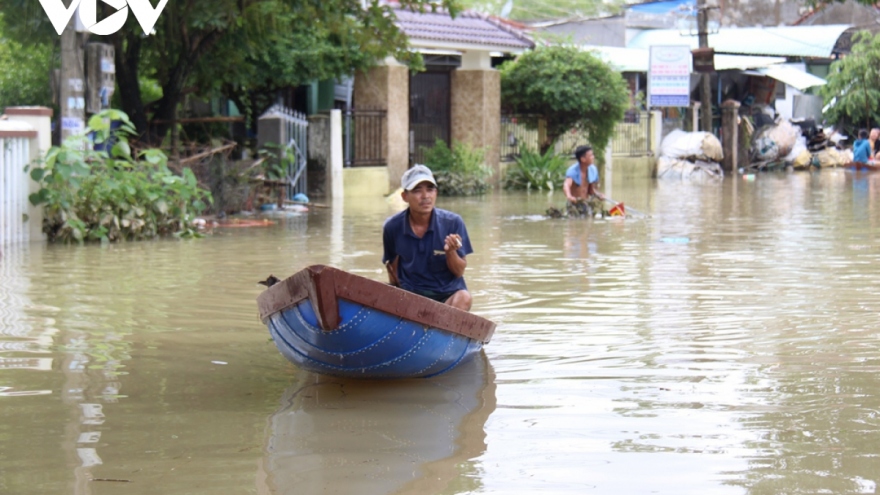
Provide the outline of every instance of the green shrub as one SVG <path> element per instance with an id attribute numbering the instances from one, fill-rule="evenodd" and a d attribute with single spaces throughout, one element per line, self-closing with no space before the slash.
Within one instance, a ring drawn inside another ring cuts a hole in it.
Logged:
<path id="1" fill-rule="evenodd" d="M 568 162 L 564 155 L 555 155 L 552 148 L 548 149 L 543 155 L 538 152 L 523 147 L 514 165 L 508 168 L 505 179 L 505 188 L 514 189 L 525 189 L 552 190 L 557 187 L 561 188 Z"/>
<path id="2" fill-rule="evenodd" d="M 166 155 L 158 149 L 146 149 L 133 158 L 128 138 L 136 132 L 126 113 L 116 110 L 106 110 L 90 118 L 86 133 L 94 133 L 94 144 L 112 145 L 109 151 L 94 151 L 91 142 L 83 135 L 70 137 L 59 147 L 51 148 L 39 165 L 30 167 L 30 175 L 40 186 L 40 190 L 30 196 L 33 205 L 44 205 L 45 215 L 43 229 L 51 241 L 67 242 L 137 240 L 163 235 L 197 236 L 193 221 L 212 199 L 211 194 L 198 186 L 196 177 L 189 168 L 184 168 L 181 175 L 176 175 L 168 168 Z M 120 121 L 121 127 L 111 131 L 110 121 Z"/>
<path id="3" fill-rule="evenodd" d="M 437 139 L 433 147 L 425 149 L 425 163 L 433 172 L 437 181 L 440 194 L 449 196 L 476 195 L 485 193 L 489 186 L 488 179 L 493 172 L 484 162 L 486 150 L 482 148 L 475 148 L 467 144 L 455 141 L 451 149 L 442 139 Z"/>

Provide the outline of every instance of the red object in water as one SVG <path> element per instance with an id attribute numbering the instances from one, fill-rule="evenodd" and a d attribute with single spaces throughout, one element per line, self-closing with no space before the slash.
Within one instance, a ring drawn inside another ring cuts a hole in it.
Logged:
<path id="1" fill-rule="evenodd" d="M 625 211 L 624 202 L 623 204 L 622 202 L 617 204 L 609 210 L 609 216 L 625 216 Z"/>

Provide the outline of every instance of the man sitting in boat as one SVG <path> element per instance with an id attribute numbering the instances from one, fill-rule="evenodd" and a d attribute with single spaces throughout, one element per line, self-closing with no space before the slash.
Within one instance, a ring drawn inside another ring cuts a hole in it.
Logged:
<path id="1" fill-rule="evenodd" d="M 458 214 L 435 207 L 438 191 L 436 182 L 430 169 L 423 165 L 415 165 L 404 173 L 401 179 L 402 199 L 409 205 L 407 209 L 388 218 L 383 226 L 383 241 L 384 247 L 383 262 L 387 267 L 390 284 L 466 311 L 471 308 L 472 299 L 467 289 L 463 275 L 467 266 L 466 255 L 473 252 L 464 222 Z"/>

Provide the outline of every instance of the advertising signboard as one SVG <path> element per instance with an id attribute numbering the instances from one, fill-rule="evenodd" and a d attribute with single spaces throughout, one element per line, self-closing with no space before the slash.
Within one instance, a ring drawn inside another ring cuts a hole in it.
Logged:
<path id="1" fill-rule="evenodd" d="M 690 103 L 690 76 L 692 69 L 692 58 L 691 47 L 684 45 L 675 45 L 671 46 L 651 46 L 649 56 L 648 87 L 648 107 L 687 107 Z"/>

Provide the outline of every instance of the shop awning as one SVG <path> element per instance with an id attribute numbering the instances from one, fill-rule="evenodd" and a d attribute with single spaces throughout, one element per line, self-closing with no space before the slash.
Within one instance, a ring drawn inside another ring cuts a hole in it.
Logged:
<path id="1" fill-rule="evenodd" d="M 809 88 L 826 84 L 827 81 L 819 77 L 793 67 L 782 65 L 775 65 L 757 69 L 757 72 L 782 82 L 798 90 L 803 91 Z"/>
<path id="2" fill-rule="evenodd" d="M 708 46 L 713 47 L 716 54 L 722 53 L 767 56 L 833 58 L 836 42 L 851 25 L 820 25 L 818 26 L 793 26 L 737 28 L 722 28 L 716 33 L 708 34 Z M 694 48 L 699 46 L 697 33 L 673 29 L 657 29 L 643 31 L 632 38 L 626 47 L 646 49 L 653 45 L 688 45 Z"/>
<path id="3" fill-rule="evenodd" d="M 582 49 L 589 51 L 609 63 L 612 67 L 621 72 L 648 72 L 649 54 L 648 49 L 615 47 L 592 45 L 583 45 Z M 716 71 L 729 70 L 738 70 L 755 69 L 783 63 L 787 60 L 783 57 L 771 57 L 723 54 L 715 54 L 715 67 Z"/>

